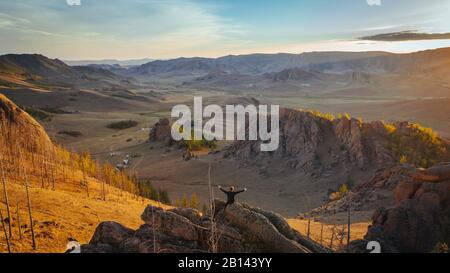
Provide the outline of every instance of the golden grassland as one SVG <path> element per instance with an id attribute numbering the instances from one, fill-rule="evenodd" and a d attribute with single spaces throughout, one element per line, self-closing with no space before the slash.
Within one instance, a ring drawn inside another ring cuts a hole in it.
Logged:
<path id="1" fill-rule="evenodd" d="M 309 236 L 311 239 L 322 245 L 330 248 L 334 250 L 339 250 L 345 248 L 347 240 L 347 226 L 343 224 L 339 224 L 335 225 L 333 224 L 310 220 Z M 350 241 L 361 239 L 366 235 L 368 227 L 371 223 L 369 222 L 355 222 L 351 224 L 350 231 Z M 308 235 L 308 219 L 288 219 L 288 222 L 291 227 L 295 229 L 299 232 L 304 235 Z"/>
<path id="2" fill-rule="evenodd" d="M 22 184 L 14 181 L 8 183 L 8 192 L 12 217 L 12 224 L 11 251 L 17 253 L 60 253 L 65 251 L 68 237 L 74 238 L 81 243 L 88 243 L 99 223 L 103 221 L 116 221 L 130 228 L 135 229 L 144 223 L 139 217 L 148 204 L 169 208 L 161 203 L 139 197 L 114 187 L 108 187 L 105 201 L 103 202 L 101 184 L 97 180 L 90 178 L 91 195 L 87 197 L 85 191 L 74 184 L 69 184 L 55 190 L 41 188 L 37 183 L 33 183 L 29 191 L 31 203 L 36 243 L 36 250 L 32 249 L 31 232 L 25 190 Z M 0 253 L 8 252 L 3 229 L 0 235 Z M 1 201 L 1 209 L 5 218 L 5 203 Z M 19 238 L 19 221 L 20 220 L 22 239 Z M 19 220 L 17 215 L 17 203 L 19 206 Z M 82 174 L 78 173 L 78 178 L 82 179 Z"/>

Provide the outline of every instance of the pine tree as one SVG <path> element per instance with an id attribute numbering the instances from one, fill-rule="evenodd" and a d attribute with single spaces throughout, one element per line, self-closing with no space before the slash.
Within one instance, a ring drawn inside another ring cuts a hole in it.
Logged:
<path id="1" fill-rule="evenodd" d="M 181 207 L 186 208 L 189 206 L 189 203 L 187 199 L 186 194 L 183 194 L 183 197 L 181 203 Z"/>
<path id="2" fill-rule="evenodd" d="M 197 194 L 195 193 L 193 193 L 191 197 L 190 203 L 189 206 L 190 207 L 194 209 L 198 209 L 200 204 L 199 205 L 199 200 Z"/>

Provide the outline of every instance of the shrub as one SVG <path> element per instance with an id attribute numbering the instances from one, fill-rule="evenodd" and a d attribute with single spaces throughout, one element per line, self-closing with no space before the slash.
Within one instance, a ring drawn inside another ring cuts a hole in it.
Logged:
<path id="1" fill-rule="evenodd" d="M 333 114 L 329 113 L 323 113 L 319 111 L 315 110 L 310 110 L 307 112 L 309 112 L 315 116 L 322 118 L 326 120 L 331 121 L 335 120 L 336 118 Z"/>
<path id="2" fill-rule="evenodd" d="M 128 129 L 134 127 L 136 127 L 138 124 L 138 122 L 131 120 L 126 120 L 128 121 L 124 121 L 114 122 L 107 125 L 107 128 L 117 130 L 121 130 Z"/>
<path id="3" fill-rule="evenodd" d="M 347 179 L 346 185 L 347 185 L 349 190 L 351 190 L 355 187 L 356 183 L 355 179 L 351 176 L 350 175 Z"/>
<path id="4" fill-rule="evenodd" d="M 73 137 L 78 137 L 82 136 L 82 133 L 78 131 L 60 131 L 59 130 L 58 135 L 67 135 Z"/>
<path id="5" fill-rule="evenodd" d="M 199 151 L 203 149 L 204 148 L 208 148 L 212 150 L 216 149 L 217 145 L 215 140 L 210 141 L 205 139 L 203 135 L 202 140 L 194 140 L 194 131 L 195 130 L 191 129 L 191 139 L 193 140 L 184 140 L 184 144 L 187 150 L 188 151 L 192 152 L 193 151 Z M 183 131 L 183 127 L 179 128 L 180 133 L 184 132 Z"/>
<path id="6" fill-rule="evenodd" d="M 164 204 L 171 205 L 172 203 L 167 190 L 162 188 L 156 189 L 153 185 L 151 181 L 147 179 L 143 179 L 139 180 L 135 179 L 137 188 L 138 186 L 138 191 L 140 194 L 140 196 L 153 200 L 158 201 Z"/>
<path id="7" fill-rule="evenodd" d="M 348 185 L 344 183 L 345 184 L 342 184 L 339 188 L 339 192 L 341 196 L 345 196 L 347 193 L 348 195 L 349 189 Z"/>
<path id="8" fill-rule="evenodd" d="M 449 248 L 447 244 L 445 243 L 439 242 L 439 244 L 438 242 L 432 251 L 432 253 L 449 253 Z"/>
<path id="9" fill-rule="evenodd" d="M 349 187 L 347 183 L 345 183 L 340 185 L 338 191 L 333 192 L 332 190 L 330 194 L 329 192 L 329 200 L 331 201 L 335 201 L 341 199 L 349 193 Z"/>
<path id="10" fill-rule="evenodd" d="M 55 114 L 72 114 L 72 112 L 65 111 L 61 109 L 51 107 L 47 106 L 40 108 L 40 110 L 50 113 Z"/>
<path id="11" fill-rule="evenodd" d="M 24 107 L 20 107 L 25 111 L 31 116 L 36 119 L 42 121 L 51 121 L 52 115 L 52 114 L 43 110 L 30 107 L 22 106 Z"/>
<path id="12" fill-rule="evenodd" d="M 408 163 L 408 160 L 406 156 L 404 155 L 403 154 L 400 158 L 400 162 L 401 164 L 405 164 Z"/>
<path id="13" fill-rule="evenodd" d="M 421 126 L 418 124 L 407 124 L 407 126 L 401 129 L 399 129 L 392 125 L 385 125 L 386 131 L 388 132 L 389 136 L 387 147 L 396 157 L 400 163 L 411 163 L 418 167 L 428 168 L 434 165 L 438 162 L 447 160 L 449 156 L 447 145 L 442 141 L 432 129 Z"/>
<path id="14" fill-rule="evenodd" d="M 197 209 L 199 208 L 200 204 L 198 197 L 194 192 L 191 197 L 190 203 L 189 206 L 190 208 Z"/>

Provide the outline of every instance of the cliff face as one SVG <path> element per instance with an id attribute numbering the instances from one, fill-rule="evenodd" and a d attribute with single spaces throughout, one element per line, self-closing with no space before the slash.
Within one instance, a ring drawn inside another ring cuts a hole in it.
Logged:
<path id="1" fill-rule="evenodd" d="M 225 149 L 225 156 L 236 159 L 243 164 L 250 165 L 279 160 L 296 169 L 319 165 L 322 173 L 337 167 L 356 168 L 363 170 L 367 168 L 377 168 L 398 163 L 403 155 L 406 159 L 419 163 L 428 164 L 441 161 L 449 158 L 449 144 L 440 139 L 427 129 L 407 122 L 400 122 L 388 125 L 380 121 L 365 123 L 357 119 L 351 118 L 346 115 L 336 118 L 318 113 L 285 109 L 280 109 L 280 145 L 279 149 L 271 153 L 260 152 L 260 141 L 237 141 Z"/>
<path id="2" fill-rule="evenodd" d="M 372 164 L 387 163 L 394 162 L 393 158 L 383 146 L 383 139 L 377 139 L 365 134 L 367 127 L 373 128 L 375 134 L 384 134 L 384 128 L 378 127 L 374 124 L 364 124 L 357 120 L 345 116 L 335 119 L 320 116 L 310 112 L 282 109 L 280 113 L 280 148 L 272 153 L 264 153 L 259 150 L 260 142 L 243 141 L 234 143 L 225 150 L 225 156 L 237 159 L 246 164 L 266 161 L 274 158 L 285 160 L 290 167 L 297 169 L 301 169 L 310 165 L 321 165 L 322 172 L 340 165 L 346 165 L 350 167 L 364 168 Z"/>
<path id="3" fill-rule="evenodd" d="M 236 204 L 229 206 L 225 212 L 221 210 L 225 203 L 216 199 L 215 203 L 218 213 L 214 222 L 208 217 L 203 217 L 197 210 L 177 208 L 169 210 L 164 210 L 158 207 L 148 206 L 143 213 L 141 217 L 145 223 L 138 230 L 131 230 L 113 222 L 104 222 L 98 226 L 89 244 L 82 246 L 83 252 L 104 253 L 118 252 L 123 253 L 202 253 L 210 252 L 231 253 L 271 252 L 294 253 L 328 252 L 328 250 L 302 236 L 297 232 L 290 228 L 285 219 L 279 215 L 243 204 Z"/>

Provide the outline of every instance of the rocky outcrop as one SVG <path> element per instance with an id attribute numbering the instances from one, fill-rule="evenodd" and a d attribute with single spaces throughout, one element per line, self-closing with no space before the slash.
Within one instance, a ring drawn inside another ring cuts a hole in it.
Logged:
<path id="1" fill-rule="evenodd" d="M 438 137 L 429 129 L 407 122 L 396 122 L 390 125 L 380 121 L 366 123 L 359 119 L 354 119 L 347 115 L 343 115 L 337 118 L 330 115 L 316 112 L 285 109 L 280 109 L 280 144 L 277 150 L 269 153 L 260 151 L 261 141 L 237 141 L 224 149 L 224 157 L 236 159 L 242 165 L 263 166 L 267 169 L 281 167 L 273 162 L 281 162 L 290 168 L 302 170 L 306 175 L 313 177 L 326 175 L 337 170 L 346 170 L 348 175 L 353 171 L 375 170 L 396 165 L 402 160 L 420 166 L 427 166 L 450 159 L 450 143 L 444 139 Z"/>
<path id="2" fill-rule="evenodd" d="M 272 153 L 260 152 L 260 141 L 238 141 L 226 148 L 224 152 L 225 157 L 237 159 L 241 164 L 250 165 L 259 165 L 279 159 L 279 161 L 284 162 L 290 167 L 296 169 L 302 169 L 306 172 L 310 172 L 310 169 L 318 168 L 317 174 L 325 173 L 329 170 L 336 169 L 350 169 L 354 167 L 360 169 L 375 167 L 395 162 L 394 156 L 386 148 L 387 135 L 385 127 L 377 123 L 363 123 L 359 120 L 351 118 L 345 115 L 339 118 L 334 118 L 323 114 L 306 111 L 300 111 L 288 109 L 280 109 L 280 147 Z"/>
<path id="3" fill-rule="evenodd" d="M 171 123 L 169 119 L 165 118 L 161 118 L 159 121 L 150 128 L 149 139 L 150 142 L 158 142 L 163 143 L 167 145 L 170 145 L 174 143 L 174 142 L 171 136 Z"/>
<path id="4" fill-rule="evenodd" d="M 414 190 L 414 183 L 409 183 L 418 170 L 411 165 L 396 165 L 396 166 L 384 168 L 379 170 L 366 182 L 357 186 L 342 198 L 329 202 L 311 211 L 307 214 L 314 216 L 327 216 L 342 212 L 346 212 L 349 208 L 354 211 L 373 211 L 382 206 L 389 207 L 395 205 L 397 196 L 400 198 L 409 191 Z M 404 181 L 408 181 L 407 185 L 404 185 Z"/>
<path id="5" fill-rule="evenodd" d="M 366 250 L 358 247 L 369 241 L 376 241 L 381 242 L 382 252 L 412 252 L 419 253 L 430 252 L 439 243 L 450 244 L 450 234 L 448 234 L 448 223 L 450 208 L 450 171 L 450 165 L 441 165 L 425 170 L 420 170 L 409 178 L 398 183 L 394 189 L 395 199 L 397 205 L 391 208 L 387 209 L 383 207 L 376 210 L 372 218 L 373 222 L 368 231 L 363 241 L 359 241 L 352 243 L 352 249 L 356 252 L 363 252 Z"/>
<path id="6" fill-rule="evenodd" d="M 333 128 L 334 132 L 342 146 L 347 148 L 349 153 L 349 161 L 360 168 L 362 168 L 367 164 L 369 160 L 365 153 L 365 149 L 363 143 L 363 137 L 361 129 L 362 128 L 362 124 L 359 120 L 353 119 L 344 116 L 341 118 L 333 121 Z"/>
<path id="7" fill-rule="evenodd" d="M 197 210 L 177 208 L 166 210 L 152 206 L 146 208 L 141 217 L 145 223 L 139 229 L 134 231 L 113 222 L 104 222 L 98 226 L 89 244 L 82 246 L 83 252 L 94 253 L 111 253 L 115 252 L 124 253 L 132 252 L 149 253 L 155 252 L 162 253 L 194 253 L 213 252 L 215 248 L 217 252 L 228 253 L 272 252 L 295 253 L 328 252 L 328 250 L 302 236 L 297 232 L 290 228 L 285 219 L 279 215 L 246 205 L 236 204 L 228 207 L 226 211 L 221 211 L 225 203 L 217 199 L 215 203 L 218 212 L 214 222 L 209 217 L 203 217 Z"/>
<path id="8" fill-rule="evenodd" d="M 446 180 L 450 180 L 450 163 L 443 163 L 441 164 L 425 170 L 422 170 L 418 171 L 415 177 L 416 179 L 425 181 L 430 182 L 441 182 Z"/>

